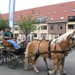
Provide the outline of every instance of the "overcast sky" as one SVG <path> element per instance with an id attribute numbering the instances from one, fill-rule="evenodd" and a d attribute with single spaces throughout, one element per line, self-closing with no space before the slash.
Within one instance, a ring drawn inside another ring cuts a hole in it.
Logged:
<path id="1" fill-rule="evenodd" d="M 65 2 L 71 1 L 75 1 L 75 0 L 15 0 L 15 11 L 27 9 L 38 7 L 49 5 L 60 3 Z M 3 13 L 8 13 L 9 9 L 9 0 L 0 0 L 0 13 L 5 14 Z"/>

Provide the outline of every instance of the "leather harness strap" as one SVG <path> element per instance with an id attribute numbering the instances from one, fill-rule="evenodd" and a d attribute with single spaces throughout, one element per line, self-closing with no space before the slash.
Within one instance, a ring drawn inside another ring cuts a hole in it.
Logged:
<path id="1" fill-rule="evenodd" d="M 64 50 L 61 46 L 60 44 L 55 41 L 54 51 L 51 51 L 51 46 L 50 45 L 52 40 L 49 41 L 48 46 L 48 52 L 40 53 L 39 51 L 39 47 L 42 41 L 43 41 L 42 39 L 39 43 L 38 48 L 38 52 L 36 52 L 36 53 L 35 57 L 36 55 L 35 59 L 37 59 L 41 54 L 45 54 L 48 53 L 48 57 L 51 58 L 51 53 L 62 53 L 63 54 L 67 52 L 68 51 L 70 50 L 64 51 Z M 57 51 L 56 48 L 56 44 L 57 44 L 61 47 L 62 51 Z"/>
<path id="2" fill-rule="evenodd" d="M 44 40 L 41 40 L 38 46 L 38 52 L 35 54 L 39 56 L 39 55 L 48 53 L 48 57 L 51 58 L 51 53 L 50 49 L 51 49 L 50 45 L 52 40 L 49 41 L 48 46 L 48 52 L 40 53 L 39 50 L 40 43 Z"/>
<path id="3" fill-rule="evenodd" d="M 50 40 L 48 46 L 48 57 L 51 58 L 51 50 L 50 52 L 51 46 L 50 45 L 52 40 Z"/>

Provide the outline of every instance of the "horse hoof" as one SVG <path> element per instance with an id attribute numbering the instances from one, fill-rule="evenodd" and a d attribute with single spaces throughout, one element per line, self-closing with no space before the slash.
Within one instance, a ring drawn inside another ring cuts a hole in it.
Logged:
<path id="1" fill-rule="evenodd" d="M 27 70 L 27 68 L 24 69 Z"/>
<path id="2" fill-rule="evenodd" d="M 67 73 L 63 73 L 63 75 L 67 75 Z"/>
<path id="3" fill-rule="evenodd" d="M 63 73 L 63 75 L 67 75 L 66 71 L 62 72 Z"/>
<path id="4" fill-rule="evenodd" d="M 53 75 L 53 72 L 49 70 L 49 72 L 48 70 L 49 75 Z"/>
<path id="5" fill-rule="evenodd" d="M 39 71 L 36 71 L 36 73 L 39 73 Z"/>

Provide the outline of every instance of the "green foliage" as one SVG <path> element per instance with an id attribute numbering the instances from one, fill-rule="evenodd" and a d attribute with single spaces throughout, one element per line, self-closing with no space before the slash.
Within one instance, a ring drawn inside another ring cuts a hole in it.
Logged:
<path id="1" fill-rule="evenodd" d="M 24 18 L 21 14 L 21 20 L 19 24 L 19 25 L 21 29 L 21 31 L 22 29 L 24 33 L 27 37 L 27 34 L 36 30 L 37 30 L 37 24 L 36 26 L 37 22 L 35 20 L 35 18 L 34 20 L 32 15 L 34 14 L 34 9 L 31 14 L 29 14 L 25 17 Z"/>
<path id="2" fill-rule="evenodd" d="M 8 25 L 8 20 L 1 17 L 1 14 L 0 17 L 0 31 L 5 29 Z"/>

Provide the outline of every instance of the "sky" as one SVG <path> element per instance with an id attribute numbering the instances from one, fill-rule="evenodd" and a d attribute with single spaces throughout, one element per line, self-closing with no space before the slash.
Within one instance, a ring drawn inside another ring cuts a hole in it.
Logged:
<path id="1" fill-rule="evenodd" d="M 56 4 L 64 2 L 75 1 L 75 0 L 15 0 L 15 11 L 18 11 L 27 9 L 39 7 L 49 5 Z M 9 0 L 0 0 L 0 14 L 9 13 Z"/>

